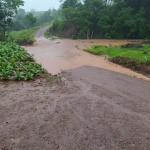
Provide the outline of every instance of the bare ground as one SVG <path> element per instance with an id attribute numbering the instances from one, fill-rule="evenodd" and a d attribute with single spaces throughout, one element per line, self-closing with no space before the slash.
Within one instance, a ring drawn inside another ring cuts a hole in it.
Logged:
<path id="1" fill-rule="evenodd" d="M 58 39 L 55 41 L 48 41 L 42 36 L 47 28 L 47 26 L 36 33 L 37 43 L 34 47 L 26 47 L 26 48 L 30 54 L 35 54 L 35 59 L 45 67 L 50 72 L 54 74 L 60 72 L 61 69 L 66 70 L 62 75 L 62 81 L 59 81 L 59 77 L 56 82 L 50 82 L 48 76 L 46 79 L 42 78 L 27 82 L 0 82 L 0 150 L 84 150 L 150 150 L 150 144 L 150 79 L 134 72 L 109 62 L 101 57 L 93 56 L 80 50 L 94 44 L 114 44 L 126 43 L 127 41 L 100 40 L 86 41 L 76 41 L 64 39 Z M 138 79 L 131 76 L 135 76 L 142 79 Z"/>
<path id="2" fill-rule="evenodd" d="M 29 82 L 0 82 L 0 150 L 53 150 L 57 149 L 62 150 L 149 150 L 150 148 L 150 82 L 125 75 L 106 70 L 93 67 L 84 66 L 79 68 L 70 70 L 62 74 L 62 81 L 58 81 L 54 83 L 48 81 L 48 79 L 39 79 Z"/>

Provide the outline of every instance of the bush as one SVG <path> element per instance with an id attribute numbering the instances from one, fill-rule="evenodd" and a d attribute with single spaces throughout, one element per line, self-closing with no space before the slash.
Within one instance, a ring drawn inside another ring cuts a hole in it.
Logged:
<path id="1" fill-rule="evenodd" d="M 25 39 L 20 39 L 13 41 L 19 45 L 24 46 L 28 45 L 32 45 L 34 42 L 33 40 L 28 38 L 23 38 Z"/>
<path id="2" fill-rule="evenodd" d="M 75 40 L 78 39 L 77 35 L 73 35 L 72 38 L 73 39 Z"/>
<path id="3" fill-rule="evenodd" d="M 150 44 L 150 40 L 144 40 L 143 39 L 142 44 Z"/>
<path id="4" fill-rule="evenodd" d="M 134 49 L 138 49 L 143 48 L 143 47 L 142 43 L 127 43 L 129 44 L 121 45 L 121 48 L 127 48 Z"/>

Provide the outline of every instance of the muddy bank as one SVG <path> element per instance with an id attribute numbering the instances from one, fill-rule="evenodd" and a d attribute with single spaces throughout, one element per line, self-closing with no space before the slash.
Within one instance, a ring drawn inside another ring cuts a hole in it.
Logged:
<path id="1" fill-rule="evenodd" d="M 116 57 L 109 60 L 112 62 L 118 64 L 124 67 L 129 68 L 148 77 L 150 78 L 150 62 L 145 63 L 139 62 L 141 61 L 136 61 L 129 58 L 126 58 L 118 56 L 119 57 Z"/>
<path id="2" fill-rule="evenodd" d="M 37 62 L 42 64 L 43 67 L 47 69 L 49 73 L 55 74 L 60 73 L 63 69 L 63 71 L 86 65 L 93 66 L 110 70 L 133 76 L 134 76 L 148 80 L 150 80 L 146 77 L 135 72 L 110 62 L 103 57 L 94 56 L 86 52 L 82 51 L 84 49 L 92 46 L 93 45 L 99 45 L 97 44 L 104 45 L 120 45 L 124 44 L 128 42 L 128 40 L 76 40 L 64 39 L 48 40 L 42 37 L 39 37 L 35 46 L 29 47 L 24 47 L 27 49 L 28 53 L 33 54 Z"/>
<path id="3" fill-rule="evenodd" d="M 149 91 L 150 87 L 150 82 L 125 75 L 106 70 L 93 67 L 82 67 L 77 69 L 73 69 L 63 74 L 63 81 L 53 84 L 44 79 L 40 79 L 30 82 L 10 82 L 8 83 L 0 82 L 0 150 L 29 150 L 27 149 L 35 150 L 57 150 L 55 149 L 62 150 L 111 150 L 113 149 L 118 150 L 125 149 L 140 150 L 142 149 L 149 150 L 150 144 L 150 101 L 149 99 L 150 95 Z"/>
<path id="4" fill-rule="evenodd" d="M 42 66 L 48 70 L 48 72 L 54 75 L 59 73 L 63 71 L 79 67 L 86 65 L 102 68 L 113 71 L 132 76 L 136 76 L 138 78 L 142 78 L 146 80 L 150 80 L 150 78 L 148 78 L 143 75 L 139 74 L 135 72 L 110 62 L 103 57 L 94 56 L 86 52 L 82 51 L 84 49 L 89 48 L 93 45 L 122 45 L 130 42 L 131 43 L 137 41 L 135 40 L 107 40 L 103 39 L 95 40 L 77 40 L 63 39 L 49 40 L 44 38 L 44 35 L 45 31 L 50 27 L 48 26 L 41 29 L 37 32 L 35 36 L 37 43 L 33 46 L 24 47 L 27 49 L 28 53 L 33 54 L 35 59 L 38 63 L 42 64 Z"/>

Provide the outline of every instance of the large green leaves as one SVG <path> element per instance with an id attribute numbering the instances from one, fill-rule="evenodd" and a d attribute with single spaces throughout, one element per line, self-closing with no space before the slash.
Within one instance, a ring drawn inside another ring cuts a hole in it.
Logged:
<path id="1" fill-rule="evenodd" d="M 33 57 L 27 53 L 25 49 L 13 43 L 0 42 L 0 80 L 28 80 L 37 76 L 41 73 L 46 72 L 46 70 L 41 67 L 42 66 L 34 62 Z"/>

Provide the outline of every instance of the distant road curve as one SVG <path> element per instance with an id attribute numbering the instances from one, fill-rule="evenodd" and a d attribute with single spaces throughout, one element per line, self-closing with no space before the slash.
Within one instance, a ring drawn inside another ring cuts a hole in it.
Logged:
<path id="1" fill-rule="evenodd" d="M 45 40 L 44 33 L 52 26 L 50 25 L 48 26 L 46 26 L 38 30 L 35 35 L 35 38 L 37 41 L 44 38 Z"/>

